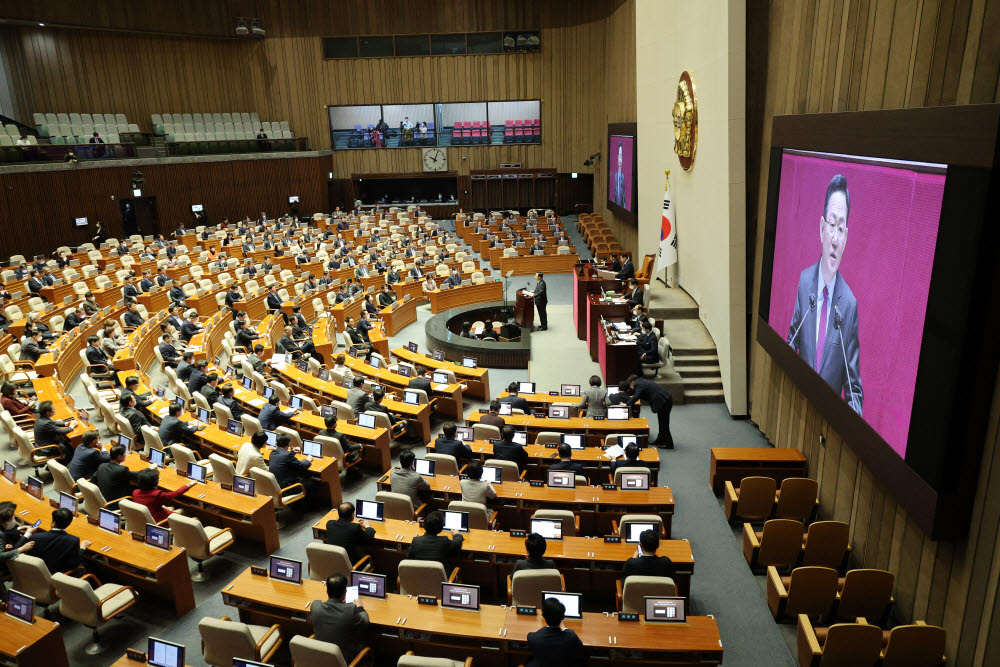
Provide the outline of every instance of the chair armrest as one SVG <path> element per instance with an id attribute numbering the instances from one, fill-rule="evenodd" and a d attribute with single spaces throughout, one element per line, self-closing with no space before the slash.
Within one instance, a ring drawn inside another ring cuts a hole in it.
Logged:
<path id="1" fill-rule="evenodd" d="M 766 573 L 767 578 L 766 593 L 767 604 L 776 621 L 782 614 L 788 593 L 781 581 L 781 579 L 775 566 L 768 566 Z"/>
<path id="2" fill-rule="evenodd" d="M 622 609 L 623 595 L 623 583 L 621 579 L 616 579 L 616 610 L 620 613 Z"/>
<path id="3" fill-rule="evenodd" d="M 54 445 L 46 445 L 32 448 L 31 453 L 32 458 L 34 458 L 36 454 L 41 452 L 44 450 L 50 450 L 54 449 L 56 454 L 57 458 L 62 456 L 62 452 L 61 448 L 57 445 L 53 444 Z M 39 454 L 39 456 L 48 456 L 48 454 Z"/>
<path id="4" fill-rule="evenodd" d="M 102 585 L 99 579 L 94 575 L 89 573 L 85 573 L 79 578 L 83 580 L 91 581 L 94 588 L 100 587 Z M 79 568 L 75 568 L 74 570 L 68 571 L 65 574 L 70 577 L 71 575 L 79 570 Z"/>
<path id="5" fill-rule="evenodd" d="M 12 362 L 15 368 L 25 368 L 29 370 L 34 370 L 34 363 L 30 361 L 26 360 L 17 360 Z"/>
<path id="6" fill-rule="evenodd" d="M 120 608 L 110 615 L 105 617 L 100 611 L 100 610 L 104 603 L 127 590 L 131 592 L 133 596 L 133 603 L 138 596 L 134 588 L 130 586 L 122 586 L 98 602 L 98 611 L 101 615 L 102 620 L 106 621 L 122 613 L 131 605 L 127 605 Z"/>
<path id="7" fill-rule="evenodd" d="M 507 575 L 506 580 L 506 584 L 508 605 L 512 605 L 512 575 Z"/>
<path id="8" fill-rule="evenodd" d="M 526 476 L 527 470 L 523 470 L 525 471 L 521 471 L 519 476 L 519 480 L 523 481 L 524 480 Z"/>
<path id="9" fill-rule="evenodd" d="M 370 555 L 366 555 L 355 563 L 352 564 L 352 569 L 359 571 L 363 570 L 363 568 L 372 565 L 372 560 Z"/>
<path id="10" fill-rule="evenodd" d="M 611 534 L 614 535 L 618 535 L 619 533 L 619 527 L 618 520 L 616 519 L 612 519 L 612 523 L 611 525 L 612 529 Z"/>
<path id="11" fill-rule="evenodd" d="M 305 489 L 303 483 L 295 483 L 285 488 L 281 489 L 282 495 L 284 495 L 290 490 L 298 487 L 301 492 L 305 494 Z"/>
<path id="12" fill-rule="evenodd" d="M 574 515 L 574 522 L 576 534 L 579 535 L 580 533 L 580 516 L 578 515 Z"/>
<path id="13" fill-rule="evenodd" d="M 270 627 L 257 643 L 255 647 L 255 652 L 260 660 L 266 661 L 282 643 L 280 640 L 275 644 L 270 653 L 265 656 L 260 654 L 261 648 L 275 631 L 280 633 L 280 626 L 276 624 Z"/>
<path id="14" fill-rule="evenodd" d="M 371 651 L 370 647 L 364 647 L 361 651 L 355 658 L 347 667 L 358 667 L 361 663 L 361 662 Z"/>
<path id="15" fill-rule="evenodd" d="M 231 621 L 231 618 L 227 616 L 223 616 L 218 620 L 227 621 Z"/>
<path id="16" fill-rule="evenodd" d="M 113 505 L 118 505 L 121 501 L 126 499 L 131 500 L 131 496 L 125 496 L 123 497 L 117 498 L 113 500 L 109 501 L 105 504 L 105 509 Z"/>
<path id="17" fill-rule="evenodd" d="M 808 615 L 799 613 L 798 618 L 797 643 L 797 651 L 800 663 L 804 667 L 810 667 L 817 664 L 822 655 L 822 651 Z"/>
<path id="18" fill-rule="evenodd" d="M 735 511 L 738 505 L 738 493 L 730 480 L 726 480 L 724 488 L 724 501 L 725 513 L 727 520 L 731 522 L 733 520 Z"/>
<path id="19" fill-rule="evenodd" d="M 460 582 L 460 567 L 455 567 L 452 571 L 448 579 L 448 583 Z"/>
<path id="20" fill-rule="evenodd" d="M 420 517 L 423 513 L 427 511 L 428 507 L 428 503 L 422 503 L 414 512 L 414 517 Z"/>
<path id="21" fill-rule="evenodd" d="M 229 541 L 221 546 L 214 550 L 209 552 L 213 556 L 223 551 L 233 544 L 235 540 L 231 528 L 227 527 L 215 536 L 216 537 L 224 533 L 228 533 L 229 537 Z"/>
<path id="22" fill-rule="evenodd" d="M 99 389 L 107 389 L 113 391 L 116 395 L 120 395 L 112 382 L 104 381 L 95 382 L 95 386 Z"/>
<path id="23" fill-rule="evenodd" d="M 461 474 L 466 471 L 467 467 L 467 463 L 466 465 L 463 465 L 459 470 L 459 474 Z"/>
<path id="24" fill-rule="evenodd" d="M 490 515 L 488 521 L 488 525 L 491 529 L 495 529 L 498 519 L 498 510 L 493 510 Z"/>

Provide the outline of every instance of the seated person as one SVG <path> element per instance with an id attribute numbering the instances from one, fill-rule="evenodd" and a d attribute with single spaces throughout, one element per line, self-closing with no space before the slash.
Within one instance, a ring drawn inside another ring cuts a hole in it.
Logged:
<path id="1" fill-rule="evenodd" d="M 345 603 L 348 580 L 344 574 L 338 572 L 331 575 L 326 581 L 327 601 L 314 600 L 310 606 L 310 620 L 316 640 L 336 645 L 340 650 L 347 665 L 353 661 L 362 648 L 358 635 L 368 627 L 369 623 L 368 615 L 361 605 L 359 600 L 355 603 Z"/>
<path id="2" fill-rule="evenodd" d="M 174 444 L 183 444 L 185 440 L 185 434 L 192 434 L 206 427 L 193 421 L 186 423 L 179 418 L 182 410 L 182 405 L 178 403 L 171 403 L 168 409 L 168 413 L 163 419 L 158 430 L 158 434 L 161 442 L 164 448 L 168 447 Z"/>
<path id="3" fill-rule="evenodd" d="M 385 388 L 381 386 L 377 386 L 373 391 L 371 395 L 363 404 L 363 412 L 380 412 L 386 415 L 391 425 L 395 425 L 399 419 L 394 415 L 382 404 L 385 394 Z"/>
<path id="4" fill-rule="evenodd" d="M 653 364 L 659 362 L 659 357 L 657 339 L 651 323 L 647 320 L 642 322 L 642 332 L 636 338 L 637 349 L 640 363 L 645 364 Z"/>
<path id="5" fill-rule="evenodd" d="M 480 419 L 480 423 L 501 428 L 505 425 L 505 421 L 503 417 L 499 416 L 500 401 L 494 398 L 489 405 L 489 413 L 481 416 Z"/>
<path id="6" fill-rule="evenodd" d="M 11 382 L 5 381 L 0 387 L 0 407 L 9 412 L 14 416 L 27 415 L 34 419 L 34 409 L 37 399 L 24 396 L 19 396 L 15 385 Z"/>
<path id="7" fill-rule="evenodd" d="M 463 542 L 463 536 L 459 534 L 454 534 L 450 537 L 440 534 L 444 526 L 444 521 L 442 513 L 436 510 L 429 513 L 423 522 L 424 534 L 414 537 L 407 552 L 407 559 L 436 561 L 442 563 L 447 569 L 450 563 L 457 559 Z"/>
<path id="8" fill-rule="evenodd" d="M 626 467 L 641 467 L 650 468 L 649 463 L 639 460 L 640 448 L 635 444 L 627 444 L 624 450 L 625 458 L 616 460 L 612 462 L 610 469 L 612 476 L 617 468 Z"/>
<path id="9" fill-rule="evenodd" d="M 324 419 L 325 428 L 319 431 L 317 435 L 331 438 L 337 440 L 340 444 L 345 456 L 345 462 L 350 463 L 361 457 L 362 445 L 350 442 L 347 436 L 337 431 L 338 418 L 335 414 L 331 414 Z"/>
<path id="10" fill-rule="evenodd" d="M 415 509 L 425 502 L 430 493 L 430 486 L 427 480 L 415 470 L 415 464 L 416 456 L 412 450 L 405 450 L 400 453 L 399 461 L 400 467 L 392 469 L 390 474 L 391 492 L 408 496 L 411 500 Z"/>
<path id="11" fill-rule="evenodd" d="M 498 399 L 502 403 L 510 403 L 513 409 L 520 409 L 526 414 L 530 414 L 530 407 L 528 401 L 522 397 L 518 396 L 518 382 L 511 382 L 508 386 L 508 396 Z"/>
<path id="12" fill-rule="evenodd" d="M 513 569 L 512 574 L 525 570 L 552 569 L 557 569 L 555 562 L 551 559 L 547 559 L 543 558 L 548 544 L 542 535 L 535 533 L 530 533 L 526 539 L 525 546 L 527 558 L 517 560 Z"/>
<path id="13" fill-rule="evenodd" d="M 123 445 L 117 444 L 112 446 L 109 455 L 109 461 L 102 463 L 97 469 L 92 480 L 97 485 L 105 499 L 109 501 L 121 498 L 130 498 L 132 494 L 132 482 L 137 480 L 138 474 L 125 466 L 124 462 L 128 452 Z"/>
<path id="14" fill-rule="evenodd" d="M 645 530 L 640 533 L 637 554 L 626 561 L 623 571 L 623 579 L 633 575 L 641 576 L 673 577 L 673 572 L 672 562 L 668 557 L 656 555 L 660 539 L 656 531 L 652 530 Z"/>
<path id="15" fill-rule="evenodd" d="M 494 454 L 493 458 L 515 462 L 518 466 L 519 470 L 523 470 L 529 461 L 529 457 L 527 452 L 523 446 L 513 441 L 515 429 L 512 425 L 505 425 L 501 430 L 501 442 L 494 444 Z"/>
<path id="16" fill-rule="evenodd" d="M 159 468 L 148 468 L 137 472 L 137 478 L 138 488 L 132 492 L 132 500 L 148 508 L 154 521 L 158 523 L 167 518 L 173 512 L 166 504 L 183 494 L 195 485 L 195 483 L 186 484 L 173 491 L 165 491 L 158 489 L 159 475 Z"/>
<path id="17" fill-rule="evenodd" d="M 345 549 L 352 564 L 357 562 L 362 556 L 359 547 L 374 543 L 375 539 L 375 530 L 363 519 L 355 520 L 355 506 L 349 502 L 339 504 L 337 519 L 327 520 L 325 543 L 329 545 L 339 546 Z"/>
<path id="18" fill-rule="evenodd" d="M 528 662 L 528 667 L 569 667 L 583 664 L 584 648 L 582 642 L 572 629 L 562 629 L 561 625 L 565 615 L 565 606 L 556 598 L 549 598 L 542 602 L 542 615 L 546 625 L 539 630 L 528 634 L 527 639 L 528 646 L 532 654 L 532 660 Z"/>
<path id="19" fill-rule="evenodd" d="M 468 463 L 465 471 L 468 478 L 459 480 L 462 492 L 462 501 L 482 504 L 486 506 L 488 500 L 497 498 L 497 494 L 491 482 L 482 480 L 483 466 L 478 460 L 474 460 Z"/>
<path id="20" fill-rule="evenodd" d="M 290 437 L 281 433 L 276 439 L 276 446 L 270 455 L 268 463 L 269 470 L 276 480 L 280 488 L 284 489 L 297 483 L 302 483 L 307 496 L 311 496 L 316 488 L 312 480 L 306 477 L 307 472 L 311 465 L 311 459 L 298 459 L 295 455 L 299 448 L 293 450 L 290 446 Z"/>
<path id="21" fill-rule="evenodd" d="M 575 475 L 585 475 L 585 470 L 582 463 L 572 461 L 572 449 L 570 445 L 566 443 L 559 443 L 557 450 L 559 460 L 549 465 L 549 470 L 566 470 L 574 472 Z"/>
<path id="22" fill-rule="evenodd" d="M 70 474 L 74 480 L 85 479 L 90 480 L 101 464 L 110 461 L 109 454 L 103 450 L 98 431 L 87 431 L 83 435 L 81 444 L 76 447 L 68 468 Z M 110 501 L 115 498 L 105 498 Z"/>
<path id="23" fill-rule="evenodd" d="M 268 403 L 261 408 L 258 417 L 260 423 L 262 428 L 267 431 L 273 431 L 279 426 L 283 425 L 287 426 L 292 424 L 292 418 L 299 413 L 297 410 L 286 411 L 281 411 L 279 405 L 280 400 L 278 395 L 274 392 L 268 400 Z"/>
<path id="24" fill-rule="evenodd" d="M 243 443 L 238 451 L 236 466 L 236 474 L 242 476 L 246 477 L 250 476 L 250 471 L 254 468 L 258 468 L 264 470 L 268 470 L 267 464 L 264 460 L 261 451 L 267 443 L 267 436 L 263 431 L 258 431 L 252 435 L 249 441 Z"/>
<path id="25" fill-rule="evenodd" d="M 449 422 L 444 425 L 442 429 L 442 435 L 435 440 L 435 444 L 434 453 L 453 456 L 459 462 L 473 458 L 473 453 L 470 447 L 462 441 L 454 439 L 458 428 L 455 423 Z"/>
<path id="26" fill-rule="evenodd" d="M 30 555 L 41 559 L 45 564 L 51 573 L 60 572 L 64 573 L 74 571 L 80 567 L 82 554 L 92 543 L 91 539 L 82 541 L 77 537 L 65 531 L 75 518 L 69 509 L 59 508 L 52 512 L 51 527 L 48 531 L 41 530 L 36 532 L 29 527 L 15 545 L 18 550 L 28 544 L 33 543 Z"/>

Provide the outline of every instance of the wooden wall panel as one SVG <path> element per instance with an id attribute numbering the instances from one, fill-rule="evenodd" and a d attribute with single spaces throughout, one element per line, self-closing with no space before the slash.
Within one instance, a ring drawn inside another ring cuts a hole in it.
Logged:
<path id="1" fill-rule="evenodd" d="M 971 0 L 825 0 L 814 3 L 773 0 L 748 3 L 751 12 L 766 12 L 747 24 L 768 25 L 767 68 L 750 78 L 747 87 L 764 86 L 764 121 L 756 154 L 747 153 L 758 181 L 750 215 L 765 219 L 771 119 L 773 115 L 992 102 L 1000 98 L 998 83 L 1000 36 L 1000 3 Z M 901 619 L 921 619 L 944 626 L 948 632 L 947 651 L 950 662 L 959 666 L 993 664 L 1000 653 L 1000 560 L 1000 497 L 987 492 L 1000 476 L 1000 392 L 995 391 L 980 477 L 962 481 L 978 488 L 969 537 L 952 543 L 929 540 L 799 391 L 755 341 L 758 320 L 754 316 L 751 337 L 751 418 L 776 446 L 801 448 L 809 461 L 810 473 L 819 480 L 822 516 L 851 521 L 851 538 L 857 565 L 892 569 L 896 575 L 896 608 Z M 763 225 L 757 225 L 753 277 L 753 314 L 758 308 Z M 826 447 L 818 444 L 820 434 L 826 435 Z"/>
<path id="2" fill-rule="evenodd" d="M 179 221 L 191 222 L 190 204 L 202 203 L 212 223 L 226 216 L 234 219 L 266 211 L 272 215 L 287 211 L 287 195 L 300 195 L 300 211 L 328 210 L 327 158 L 304 157 L 283 159 L 241 160 L 148 165 L 139 167 L 146 181 L 142 188 L 143 196 L 156 196 L 161 233 L 167 234 L 175 230 Z M 88 229 L 74 229 L 72 222 L 76 216 L 89 216 L 92 225 L 98 220 L 103 221 L 110 237 L 122 234 L 118 198 L 131 196 L 130 179 L 135 167 L 85 165 L 51 171 L 0 174 L 0 227 L 5 231 L 0 237 L 0 259 L 16 254 L 50 253 L 63 244 L 77 245 L 89 240 Z"/>

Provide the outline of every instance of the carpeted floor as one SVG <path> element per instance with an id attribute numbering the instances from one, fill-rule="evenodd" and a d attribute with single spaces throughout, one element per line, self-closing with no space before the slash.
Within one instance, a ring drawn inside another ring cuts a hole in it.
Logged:
<path id="1" fill-rule="evenodd" d="M 726 524 L 719 501 L 708 486 L 709 449 L 714 446 L 767 447 L 767 442 L 750 422 L 731 419 L 723 404 L 683 405 L 673 409 L 671 427 L 677 449 L 660 452 L 662 462 L 659 483 L 672 486 L 676 505 L 672 536 L 690 540 L 697 561 L 692 583 L 691 614 L 712 614 L 718 621 L 725 650 L 725 665 L 754 667 L 793 665 L 794 626 L 779 628 L 771 618 L 764 601 L 761 585 L 750 573 L 740 551 L 739 533 Z M 196 667 L 203 665 L 197 623 L 203 616 L 235 616 L 235 610 L 222 604 L 221 590 L 250 564 L 266 564 L 262 548 L 242 540 L 220 557 L 207 562 L 208 582 L 194 585 L 197 608 L 180 620 L 169 617 L 163 604 L 146 595 L 121 621 L 113 621 L 102 632 L 110 648 L 97 658 L 82 653 L 90 638 L 90 630 L 70 620 L 62 626 L 71 665 L 111 665 L 129 646 L 144 650 L 147 636 L 155 636 L 187 645 L 186 663 Z M 571 275 L 548 275 L 550 331 L 534 334 L 531 364 L 528 370 L 489 369 L 494 395 L 511 381 L 529 379 L 543 388 L 557 388 L 563 381 L 584 384 L 596 368 L 585 348 L 572 331 Z M 310 526 L 330 508 L 323 507 L 282 517 L 280 555 L 305 560 L 305 547 L 312 539 Z M 430 317 L 429 305 L 418 307 L 418 321 L 389 341 L 392 348 L 412 340 L 425 348 L 424 325 Z M 376 476 L 371 470 L 359 481 L 342 480 L 344 499 L 373 498 Z M 566 218 L 566 224 L 577 247 L 586 254 L 586 247 L 575 231 L 575 218 Z M 78 405 L 88 405 L 80 381 L 69 387 Z M 276 664 L 290 664 L 286 647 L 275 657 Z M 527 277 L 510 281 L 511 293 L 528 281 Z M 466 400 L 465 413 L 478 408 L 481 402 Z M 22 466 L 17 473 L 24 479 L 31 469 Z M 160 375 L 159 369 L 151 369 L 154 380 Z M 440 429 L 441 421 L 434 422 L 435 433 Z"/>

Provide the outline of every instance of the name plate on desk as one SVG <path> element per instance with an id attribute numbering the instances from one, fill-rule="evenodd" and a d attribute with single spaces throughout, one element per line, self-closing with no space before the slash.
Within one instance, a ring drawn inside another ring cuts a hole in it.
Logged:
<path id="1" fill-rule="evenodd" d="M 602 421 L 606 419 L 606 417 L 604 416 L 594 416 L 590 418 L 596 421 Z"/>
<path id="2" fill-rule="evenodd" d="M 437 598 L 433 596 L 421 596 L 423 595 L 417 597 L 418 604 L 427 605 L 437 606 Z"/>
<path id="3" fill-rule="evenodd" d="M 619 612 L 617 615 L 618 620 L 622 622 L 639 622 L 639 613 L 627 613 Z"/>
<path id="4" fill-rule="evenodd" d="M 224 490 L 228 491 L 232 491 L 233 489 L 233 485 L 229 483 L 220 483 L 220 487 Z"/>
<path id="5" fill-rule="evenodd" d="M 509 533 L 512 538 L 525 538 L 527 534 L 526 530 L 520 529 L 512 529 Z"/>
<path id="6" fill-rule="evenodd" d="M 132 539 L 136 541 L 143 542 L 145 541 L 145 535 L 137 532 L 134 532 L 130 533 Z"/>
<path id="7" fill-rule="evenodd" d="M 254 566 L 251 566 L 251 574 L 259 576 L 268 576 L 268 571 L 266 568 Z"/>
<path id="8" fill-rule="evenodd" d="M 602 489 L 605 490 L 617 490 L 617 486 L 615 484 L 611 483 L 609 484 L 602 484 Z"/>
<path id="9" fill-rule="evenodd" d="M 621 543 L 621 536 L 604 536 L 603 540 L 605 544 L 606 543 Z"/>
<path id="10" fill-rule="evenodd" d="M 529 482 L 531 487 L 544 487 L 545 483 L 541 481 L 535 481 L 533 480 Z"/>
<path id="11" fill-rule="evenodd" d="M 560 395 L 558 391 L 550 391 L 549 390 L 548 395 L 553 396 L 558 396 Z"/>
<path id="12" fill-rule="evenodd" d="M 557 449 L 559 445 L 557 444 L 559 443 L 545 443 L 545 448 L 550 449 Z"/>
<path id="13" fill-rule="evenodd" d="M 533 606 L 516 606 L 516 615 L 524 615 L 537 616 L 537 608 Z"/>
<path id="14" fill-rule="evenodd" d="M 147 657 L 146 653 L 130 648 L 126 650 L 126 658 L 129 660 L 145 663 L 147 662 Z"/>

